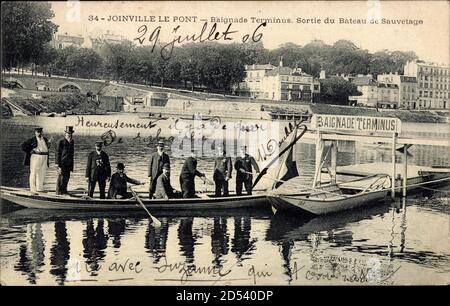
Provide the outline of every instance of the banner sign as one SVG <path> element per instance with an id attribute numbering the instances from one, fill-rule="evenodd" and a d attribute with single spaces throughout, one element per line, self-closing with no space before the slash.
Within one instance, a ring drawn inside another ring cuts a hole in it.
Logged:
<path id="1" fill-rule="evenodd" d="M 311 127 L 315 129 L 326 130 L 341 130 L 359 132 L 394 132 L 401 133 L 401 122 L 398 118 L 382 117 L 349 116 L 341 115 L 322 115 L 316 114 L 312 116 Z"/>

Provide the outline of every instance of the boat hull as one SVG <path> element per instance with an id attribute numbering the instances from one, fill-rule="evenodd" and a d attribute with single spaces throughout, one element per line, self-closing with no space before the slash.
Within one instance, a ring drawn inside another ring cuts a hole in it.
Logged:
<path id="1" fill-rule="evenodd" d="M 304 212 L 315 215 L 324 215 L 338 212 L 357 208 L 369 205 L 375 205 L 387 197 L 388 190 L 384 189 L 361 194 L 350 195 L 339 199 L 322 199 L 308 198 L 303 196 L 299 197 L 285 195 L 269 194 L 268 198 L 273 207 L 274 207 L 278 210 Z"/>
<path id="2" fill-rule="evenodd" d="M 84 199 L 77 197 L 61 196 L 45 194 L 33 194 L 23 189 L 8 188 L 8 189 L 2 187 L 0 198 L 24 207 L 35 209 L 67 210 L 74 211 L 135 211 L 142 210 L 142 207 L 134 200 L 98 199 Z M 268 208 L 269 204 L 265 194 L 258 194 L 260 195 L 223 197 L 218 198 L 212 197 L 206 197 L 187 199 L 169 199 L 171 200 L 142 199 L 142 201 L 147 208 L 152 211 L 202 210 L 223 209 L 252 208 Z"/>

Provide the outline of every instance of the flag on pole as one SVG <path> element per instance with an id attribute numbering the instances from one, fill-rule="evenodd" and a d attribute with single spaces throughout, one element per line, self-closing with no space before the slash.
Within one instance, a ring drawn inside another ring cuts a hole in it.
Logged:
<path id="1" fill-rule="evenodd" d="M 280 187 L 284 182 L 289 180 L 295 177 L 299 176 L 296 162 L 293 157 L 294 145 L 293 143 L 296 139 L 297 132 L 297 128 L 295 128 L 295 131 L 293 131 L 289 149 L 288 150 L 287 154 L 284 159 L 280 166 L 278 173 L 277 178 L 273 185 L 273 189 Z"/>

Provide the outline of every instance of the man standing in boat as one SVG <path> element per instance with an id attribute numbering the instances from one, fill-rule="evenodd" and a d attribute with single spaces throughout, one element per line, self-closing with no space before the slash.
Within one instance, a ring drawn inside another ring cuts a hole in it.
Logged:
<path id="1" fill-rule="evenodd" d="M 197 152 L 194 148 L 191 151 L 191 156 L 186 159 L 182 167 L 180 175 L 180 184 L 182 192 L 182 198 L 192 198 L 196 197 L 195 184 L 195 176 L 199 176 L 201 178 L 206 182 L 206 176 L 202 173 L 197 170 L 197 160 L 196 158 Z"/>
<path id="2" fill-rule="evenodd" d="M 214 161 L 214 172 L 213 177 L 215 184 L 215 196 L 218 197 L 222 196 L 222 191 L 224 196 L 229 196 L 229 186 L 228 182 L 231 177 L 232 169 L 232 164 L 231 157 L 227 157 L 222 144 L 219 144 L 217 148 L 217 155 Z"/>
<path id="3" fill-rule="evenodd" d="M 30 191 L 34 193 L 37 192 L 44 192 L 44 182 L 47 170 L 49 166 L 49 151 L 51 143 L 47 138 L 43 136 L 43 128 L 38 126 L 35 130 L 35 136 L 23 142 L 21 146 L 22 150 L 26 153 L 24 163 L 25 166 L 30 166 L 30 175 L 29 179 Z"/>
<path id="4" fill-rule="evenodd" d="M 146 183 L 141 183 L 140 181 L 130 178 L 124 173 L 125 167 L 123 163 L 119 162 L 117 165 L 117 172 L 112 175 L 108 192 L 108 198 L 113 199 L 125 199 L 132 198 L 132 194 L 127 191 L 127 183 L 138 185 L 143 185 Z"/>
<path id="5" fill-rule="evenodd" d="M 168 164 L 164 164 L 163 169 L 163 173 L 158 177 L 156 187 L 155 194 L 155 198 L 158 199 L 168 199 L 177 198 L 179 197 L 179 193 L 171 186 L 170 177 L 170 165 Z"/>
<path id="6" fill-rule="evenodd" d="M 150 158 L 148 169 L 149 185 L 149 198 L 153 198 L 155 192 L 157 180 L 159 176 L 163 173 L 163 165 L 167 163 L 170 167 L 170 159 L 167 153 L 164 152 L 164 141 L 159 141 L 157 145 L 157 152 L 153 153 Z"/>
<path id="7" fill-rule="evenodd" d="M 70 178 L 70 172 L 73 172 L 74 160 L 74 144 L 73 135 L 74 131 L 72 126 L 66 126 L 65 134 L 64 138 L 60 139 L 58 142 L 56 156 L 55 161 L 57 168 L 58 176 L 56 186 L 56 195 L 63 195 L 68 194 L 67 190 L 67 186 Z"/>
<path id="8" fill-rule="evenodd" d="M 242 186 L 243 184 L 248 195 L 251 195 L 252 193 L 253 176 L 252 173 L 254 167 L 256 172 L 257 173 L 261 172 L 260 171 L 259 167 L 254 158 L 247 153 L 247 147 L 242 145 L 241 150 L 241 156 L 236 158 L 235 165 L 234 165 L 237 172 L 236 177 L 236 193 L 238 196 L 242 195 Z"/>
<path id="9" fill-rule="evenodd" d="M 92 198 L 97 182 L 99 186 L 100 198 L 105 200 L 105 193 L 106 181 L 110 179 L 111 175 L 111 169 L 108 154 L 102 150 L 103 143 L 101 141 L 97 141 L 95 145 L 95 150 L 88 154 L 88 158 L 85 176 L 88 183 L 88 196 Z"/>

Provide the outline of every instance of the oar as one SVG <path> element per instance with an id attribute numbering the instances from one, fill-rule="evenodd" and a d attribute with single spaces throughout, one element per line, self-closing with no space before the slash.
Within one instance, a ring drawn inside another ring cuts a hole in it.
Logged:
<path id="1" fill-rule="evenodd" d="M 214 183 L 212 181 L 205 176 L 202 176 L 201 179 L 205 184 L 208 183 L 206 184 L 213 185 Z"/>
<path id="2" fill-rule="evenodd" d="M 147 213 L 151 219 L 152 221 L 153 226 L 157 228 L 160 227 L 161 227 L 161 222 L 151 214 L 145 206 L 137 193 L 133 190 L 131 186 L 129 188 L 133 195 L 136 199 L 138 202 Z"/>

